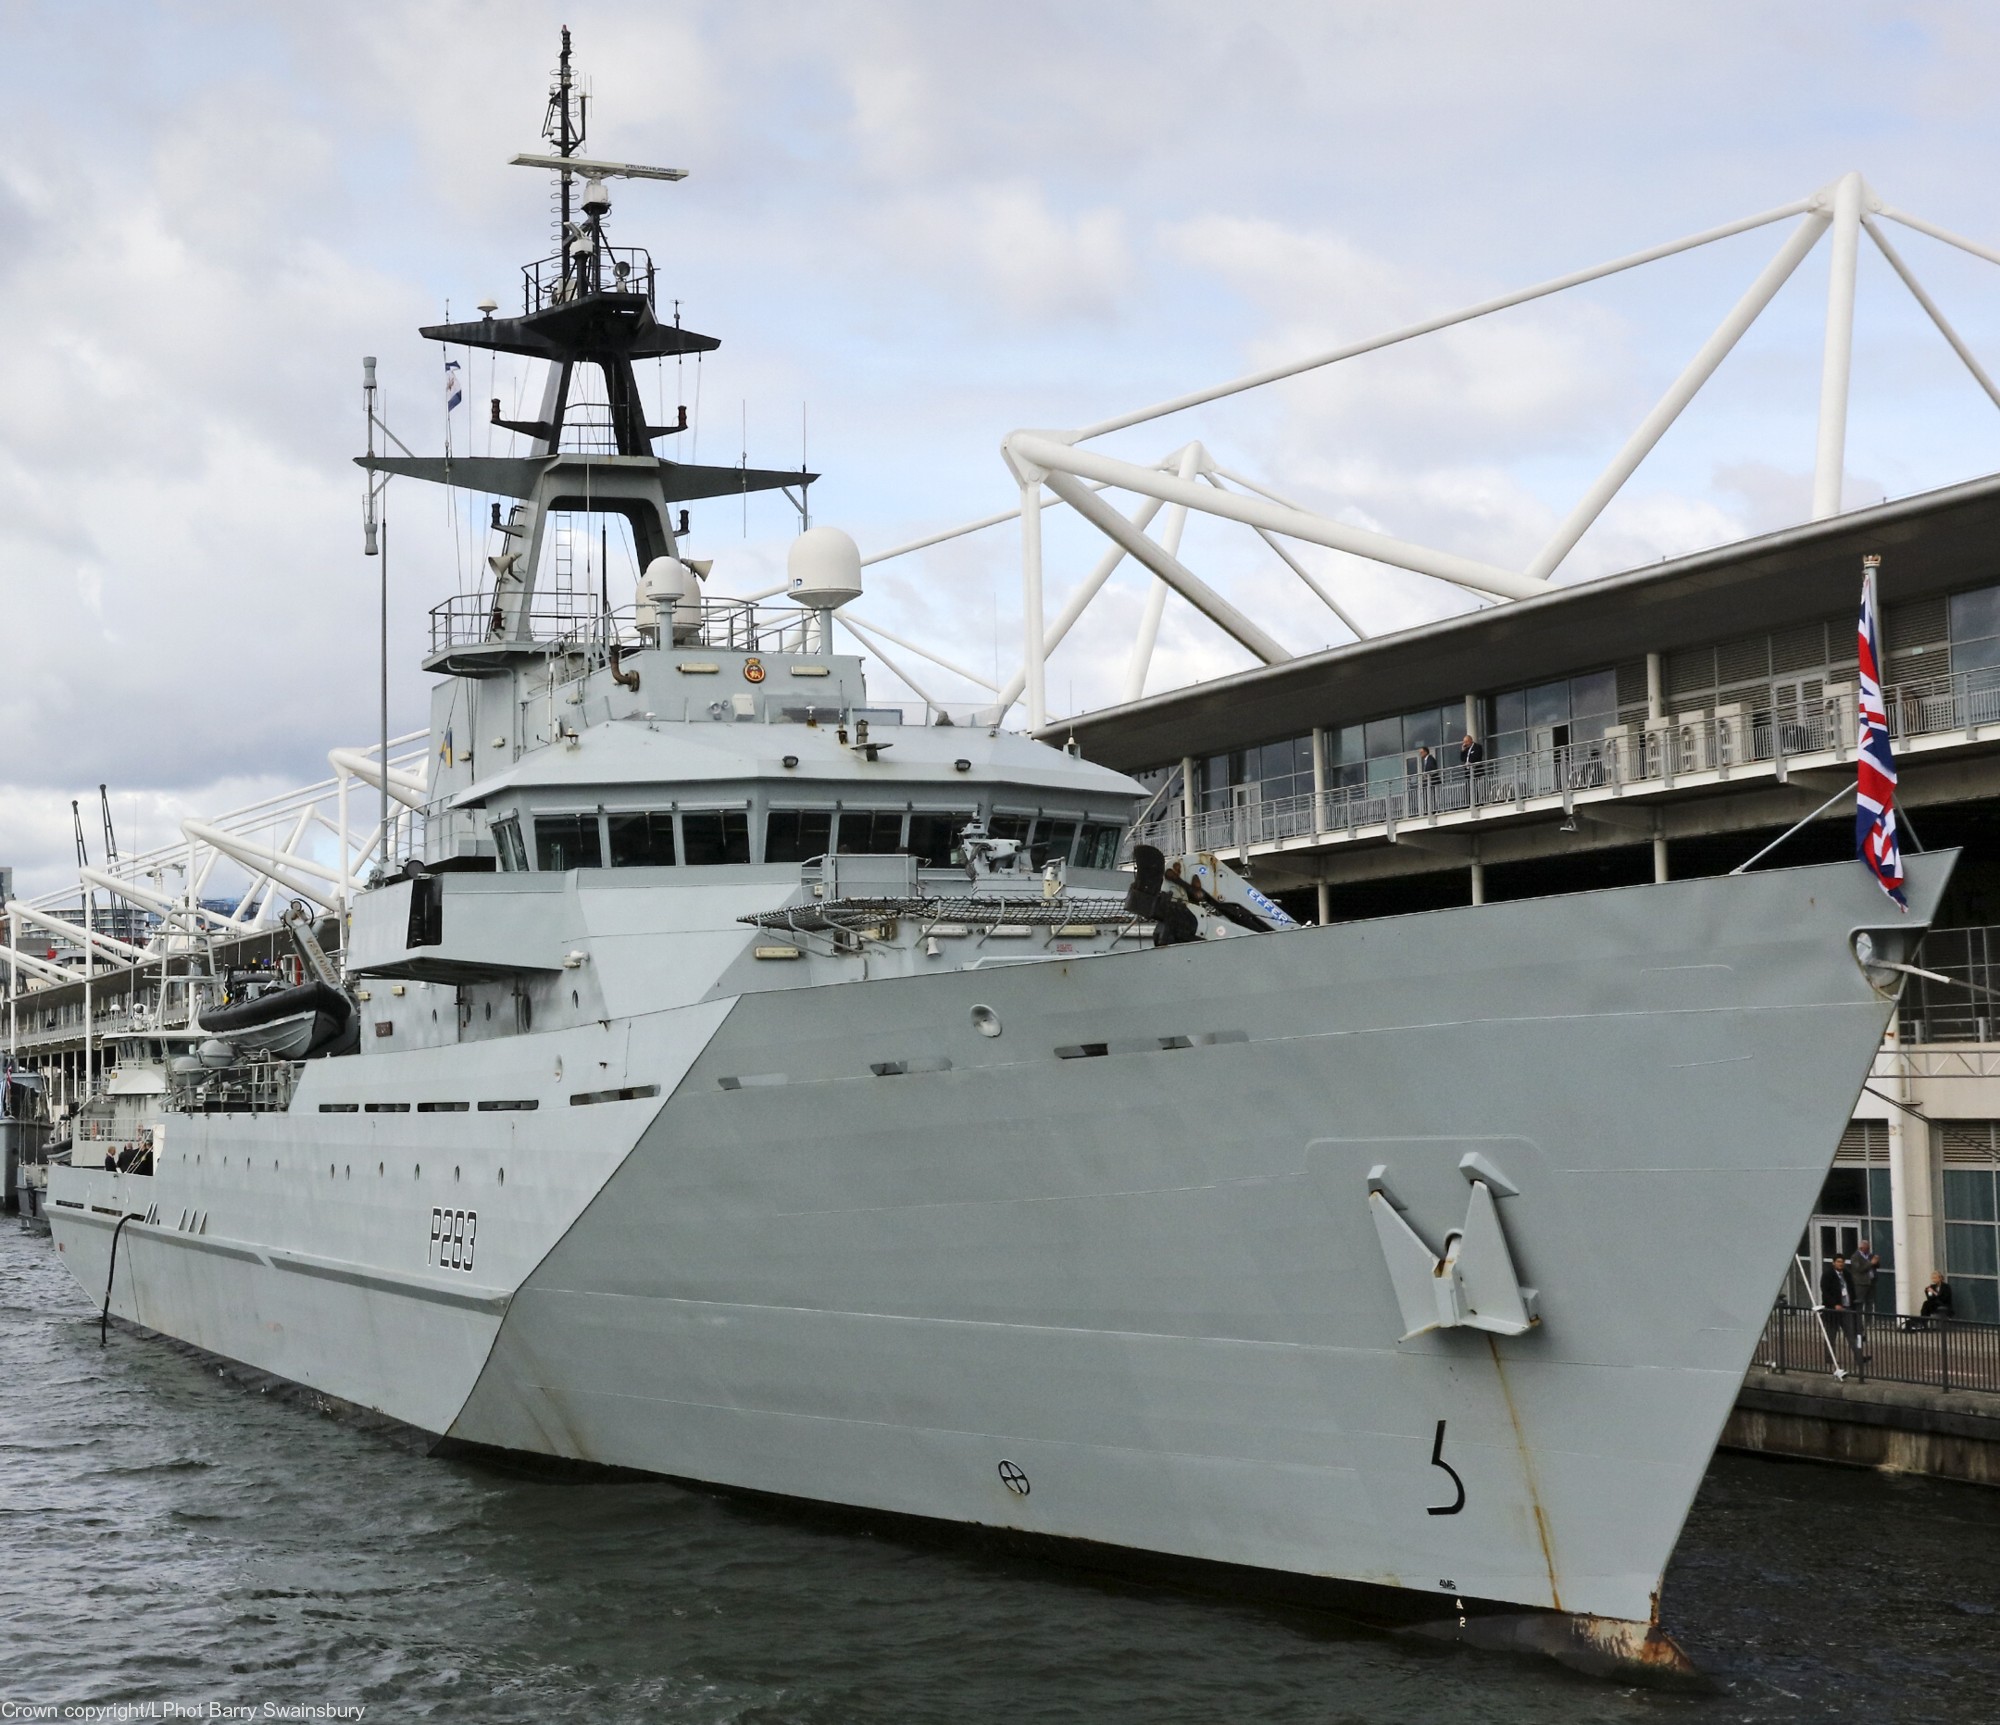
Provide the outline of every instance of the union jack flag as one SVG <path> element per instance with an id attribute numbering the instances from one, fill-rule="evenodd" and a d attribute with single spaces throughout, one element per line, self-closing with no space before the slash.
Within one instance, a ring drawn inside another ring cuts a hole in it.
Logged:
<path id="1" fill-rule="evenodd" d="M 1859 666 L 1856 841 L 1858 854 L 1884 889 L 1903 909 L 1908 907 L 1903 887 L 1905 873 L 1898 840 L 1894 802 L 1897 779 L 1881 686 L 1878 615 L 1875 585 L 1879 556 L 1864 557 L 1864 583 L 1858 631 Z"/>

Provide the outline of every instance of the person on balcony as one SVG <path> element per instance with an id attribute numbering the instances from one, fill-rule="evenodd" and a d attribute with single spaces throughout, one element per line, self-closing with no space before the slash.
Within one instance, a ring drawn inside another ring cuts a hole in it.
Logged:
<path id="1" fill-rule="evenodd" d="M 1486 755 L 1482 746 L 1468 730 L 1463 736 L 1459 751 L 1460 764 L 1465 770 L 1467 782 L 1467 793 L 1470 804 L 1475 806 L 1482 801 L 1483 763 Z"/>
<path id="2" fill-rule="evenodd" d="M 1416 812 L 1426 814 L 1435 812 L 1438 808 L 1442 778 L 1442 766 L 1436 754 L 1426 744 L 1419 744 L 1414 765 L 1415 802 Z"/>

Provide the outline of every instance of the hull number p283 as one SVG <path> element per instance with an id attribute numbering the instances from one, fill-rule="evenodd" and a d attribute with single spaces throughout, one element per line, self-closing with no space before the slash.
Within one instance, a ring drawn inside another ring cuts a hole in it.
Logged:
<path id="1" fill-rule="evenodd" d="M 431 1266 L 469 1272 L 473 1269 L 477 1221 L 477 1212 L 433 1207 L 431 1211 L 428 1262 Z"/>

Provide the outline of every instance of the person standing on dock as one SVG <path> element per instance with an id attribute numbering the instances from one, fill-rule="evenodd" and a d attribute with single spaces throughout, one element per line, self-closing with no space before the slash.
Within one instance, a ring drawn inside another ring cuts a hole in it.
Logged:
<path id="1" fill-rule="evenodd" d="M 1850 1275 L 1855 1297 L 1855 1308 L 1864 1321 L 1875 1310 L 1874 1297 L 1875 1285 L 1881 1262 L 1870 1241 L 1861 1240 L 1850 1266 Z"/>
<path id="2" fill-rule="evenodd" d="M 1850 1360 L 1858 1353 L 1853 1286 L 1844 1254 L 1836 1252 L 1822 1270 L 1819 1281 L 1820 1318 L 1834 1362 L 1837 1375 L 1845 1375 L 1840 1369 L 1837 1336 L 1846 1339 Z"/>

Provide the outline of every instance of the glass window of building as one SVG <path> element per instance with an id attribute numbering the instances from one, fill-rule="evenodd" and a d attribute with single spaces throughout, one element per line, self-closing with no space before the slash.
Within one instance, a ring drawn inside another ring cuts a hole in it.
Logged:
<path id="1" fill-rule="evenodd" d="M 542 870 L 559 872 L 577 868 L 600 868 L 602 863 L 599 817 L 594 814 L 538 815 L 535 820 L 537 867 Z"/>
<path id="2" fill-rule="evenodd" d="M 1990 586 L 1951 596 L 1949 603 L 1950 661 L 1951 671 L 1974 673 L 1974 686 L 1986 689 L 2000 684 L 2000 586 Z"/>
<path id="3" fill-rule="evenodd" d="M 1487 702 L 1487 753 L 1489 759 L 1574 745 L 1599 739 L 1618 719 L 1617 676 L 1615 670 L 1606 669 L 1493 695 Z"/>
<path id="4" fill-rule="evenodd" d="M 1327 779 L 1330 790 L 1372 785 L 1378 793 L 1390 793 L 1398 789 L 1413 771 L 1417 749 L 1428 746 L 1441 767 L 1457 766 L 1464 715 L 1462 702 L 1450 702 L 1327 732 Z M 1308 788 L 1311 780 L 1309 756 L 1306 765 Z"/>
<path id="5" fill-rule="evenodd" d="M 903 811 L 874 811 L 845 809 L 840 812 L 837 830 L 837 848 L 843 854 L 892 854 L 903 850 Z"/>
<path id="6" fill-rule="evenodd" d="M 1309 735 L 1215 755 L 1197 764 L 1196 772 L 1202 810 L 1222 809 L 1250 802 L 1268 802 L 1312 793 L 1312 747 Z"/>
<path id="7" fill-rule="evenodd" d="M 1944 1269 L 1954 1295 L 1954 1316 L 1988 1322 L 2000 1322 L 2000 1236 L 2000 1211 L 1996 1211 L 1995 1170 L 1989 1166 L 1948 1165 L 1958 1141 L 1976 1132 L 1990 1143 L 1994 1123 L 1953 1122 L 1945 1126 L 1947 1165 L 1943 1171 Z"/>
<path id="8" fill-rule="evenodd" d="M 676 859 L 673 814 L 663 811 L 613 813 L 607 817 L 612 867 L 672 865 Z"/>
<path id="9" fill-rule="evenodd" d="M 1881 1261 L 1874 1289 L 1873 1310 L 1886 1313 L 1895 1310 L 1896 1272 L 1887 1149 L 1887 1129 L 1880 1121 L 1855 1121 L 1842 1135 L 1838 1160 L 1823 1183 L 1812 1222 L 1817 1236 L 1809 1235 L 1800 1252 L 1813 1265 L 1825 1265 L 1837 1250 L 1850 1256 L 1861 1241 L 1867 1241 Z"/>
<path id="10" fill-rule="evenodd" d="M 773 809 L 767 815 L 764 861 L 768 863 L 801 862 L 825 855 L 832 850 L 832 811 Z"/>
<path id="11" fill-rule="evenodd" d="M 747 812 L 739 809 L 686 812 L 681 817 L 684 860 L 689 865 L 710 865 L 748 863 L 750 852 Z"/>

